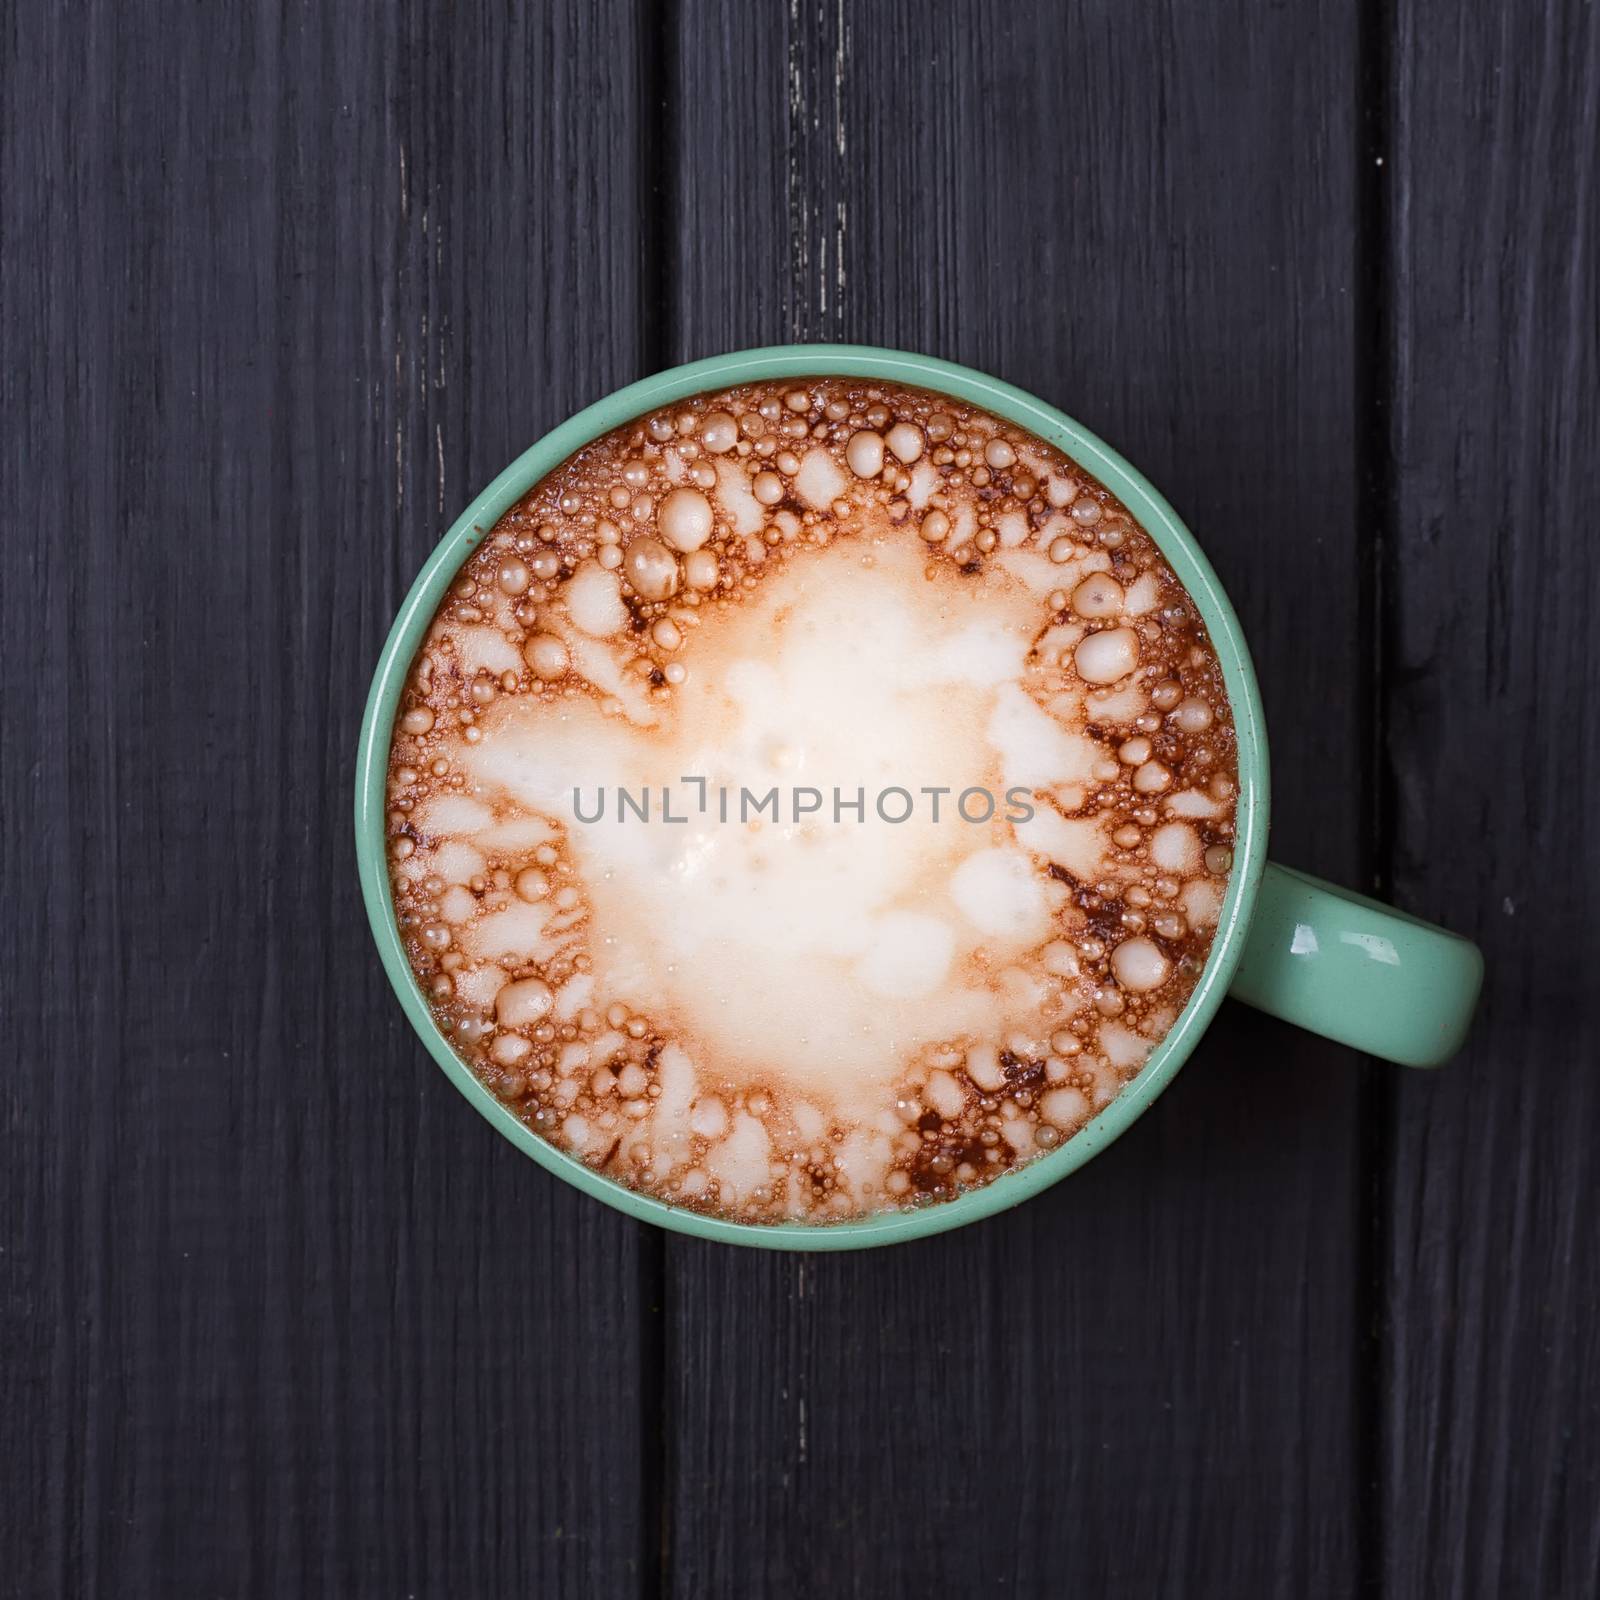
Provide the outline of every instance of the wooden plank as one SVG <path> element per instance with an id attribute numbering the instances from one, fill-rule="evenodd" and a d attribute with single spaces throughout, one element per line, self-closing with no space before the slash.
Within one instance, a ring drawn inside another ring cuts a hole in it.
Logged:
<path id="1" fill-rule="evenodd" d="M 1400 1078 L 1387 1184 L 1393 1199 L 1385 1278 L 1384 1571 L 1390 1592 L 1446 1596 L 1500 1593 L 1572 1595 L 1600 1593 L 1600 1230 L 1594 1207 L 1599 1139 L 1600 945 L 1593 904 L 1600 854 L 1588 813 L 1600 770 L 1600 663 L 1593 644 L 1600 582 L 1593 527 L 1600 491 L 1600 16 L 1579 0 L 1508 11 L 1407 0 L 1392 61 L 1393 143 L 1386 156 L 1397 350 L 1386 711 L 1392 891 L 1403 906 L 1471 933 L 1485 950 L 1488 976 L 1480 1020 L 1464 1057 L 1438 1075 Z"/>
<path id="2" fill-rule="evenodd" d="M 1184 510 L 1236 597 L 1261 665 L 1275 744 L 1276 853 L 1333 877 L 1358 877 L 1366 723 L 1357 509 L 1353 308 L 1357 49 L 1346 7 L 840 6 L 793 0 L 784 17 L 724 0 L 687 0 L 676 42 L 676 355 L 796 338 L 840 337 L 923 349 L 993 370 L 1060 404 L 1128 451 Z M 1360 1069 L 1350 1057 L 1257 1017 L 1227 1014 L 1164 1102 L 1110 1154 L 1025 1210 L 949 1238 L 854 1258 L 780 1259 L 673 1242 L 667 1260 L 670 1589 L 674 1594 L 1345 1594 L 1359 1579 Z"/>
<path id="3" fill-rule="evenodd" d="M 467 495 L 569 410 L 636 374 L 641 361 L 639 51 L 633 6 L 576 0 L 467 24 L 443 5 L 171 8 L 127 3 L 13 9 L 6 24 L 0 297 L 4 350 L 3 803 L 6 1001 L 2 1250 L 5 1592 L 20 1594 L 622 1594 L 644 1585 L 655 1564 L 640 1386 L 647 1313 L 639 1232 L 540 1172 L 488 1132 L 413 1043 L 373 958 L 356 887 L 347 795 L 366 680 L 404 585 Z"/>

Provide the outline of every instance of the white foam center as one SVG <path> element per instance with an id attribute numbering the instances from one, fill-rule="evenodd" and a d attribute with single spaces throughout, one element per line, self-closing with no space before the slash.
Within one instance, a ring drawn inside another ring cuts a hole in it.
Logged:
<path id="1" fill-rule="evenodd" d="M 1060 782 L 1083 765 L 1078 742 L 1016 689 L 1036 604 L 1021 583 L 929 586 L 917 550 L 885 543 L 864 560 L 860 544 L 807 555 L 766 584 L 752 603 L 706 622 L 681 653 L 689 674 L 660 730 L 639 730 L 586 700 L 506 704 L 503 723 L 465 756 L 479 792 L 564 821 L 594 917 L 588 938 L 598 992 L 676 1026 L 699 1062 L 781 1078 L 850 1112 L 875 1110 L 910 1049 L 925 1041 L 999 1030 L 1004 1006 L 983 975 L 1041 943 L 1051 928 L 1039 877 L 1002 818 L 1007 783 Z M 956 797 L 974 787 L 991 791 L 1002 808 L 990 825 L 961 820 Z M 617 786 L 652 791 L 651 821 L 617 817 Z M 776 786 L 783 814 L 739 822 L 741 788 L 760 798 Z M 909 821 L 885 821 L 874 801 L 898 786 L 916 801 Z M 795 819 L 792 797 L 802 787 L 822 793 L 822 811 Z M 573 822 L 574 788 L 589 816 L 603 787 L 608 797 L 603 822 Z M 666 785 L 684 823 L 661 821 L 658 796 Z M 861 790 L 866 816 L 832 808 L 835 788 L 850 802 Z M 705 778 L 708 814 L 699 814 L 699 791 L 683 778 Z M 936 823 L 926 788 L 944 789 Z M 729 822 L 718 820 L 721 789 L 729 790 Z"/>

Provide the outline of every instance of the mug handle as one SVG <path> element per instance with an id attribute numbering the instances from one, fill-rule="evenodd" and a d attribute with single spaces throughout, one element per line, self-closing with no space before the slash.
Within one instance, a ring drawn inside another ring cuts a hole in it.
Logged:
<path id="1" fill-rule="evenodd" d="M 1439 1067 L 1457 1051 L 1467 1033 L 1482 982 L 1483 956 L 1469 940 L 1296 870 L 1267 863 L 1231 994 L 1253 1007 L 1368 1054 L 1411 1067 Z"/>

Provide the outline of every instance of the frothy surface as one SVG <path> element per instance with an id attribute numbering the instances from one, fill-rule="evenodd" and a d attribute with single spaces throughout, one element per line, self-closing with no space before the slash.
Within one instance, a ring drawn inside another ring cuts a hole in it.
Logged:
<path id="1" fill-rule="evenodd" d="M 392 881 L 407 951 L 439 1018 L 478 1073 L 543 1135 L 629 1183 L 674 1201 L 751 1220 L 827 1219 L 948 1196 L 1057 1145 L 1111 1098 L 1175 1019 L 1205 959 L 1230 864 L 1236 759 L 1221 675 L 1196 612 L 1151 542 L 1106 492 L 1042 442 L 971 408 L 893 386 L 824 379 L 712 393 L 619 430 L 578 453 L 503 519 L 458 578 L 414 665 L 390 760 Z"/>

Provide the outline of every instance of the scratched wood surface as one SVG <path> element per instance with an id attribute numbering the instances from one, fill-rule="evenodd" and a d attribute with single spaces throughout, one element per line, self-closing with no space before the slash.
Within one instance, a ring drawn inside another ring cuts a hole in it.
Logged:
<path id="1" fill-rule="evenodd" d="M 1596 207 L 1600 24 L 1584 0 L 1534 6 L 1130 5 L 569 0 L 488 14 L 436 4 L 185 8 L 18 0 L 0 33 L 0 896 L 8 1069 L 0 1085 L 0 1594 L 39 1595 L 1590 1595 L 1600 1589 L 1600 1452 L 1596 848 L 1584 811 L 1595 773 L 1600 276 Z M 1057 402 L 1122 448 L 1175 499 L 1232 592 L 1262 671 L 1274 746 L 1274 854 L 1473 932 L 1491 961 L 1485 1016 L 1461 1063 L 1432 1078 L 1394 1074 L 1247 1013 L 1226 1011 L 1174 1089 L 1113 1151 L 1026 1209 L 952 1236 L 858 1258 L 782 1259 L 665 1239 L 580 1198 L 491 1137 L 414 1044 L 370 954 L 354 878 L 347 795 L 364 684 L 400 594 L 445 523 L 502 464 L 575 407 L 648 370 L 729 347 L 803 337 L 907 345 L 981 366 Z"/>
<path id="2" fill-rule="evenodd" d="M 363 686 L 399 598 L 447 517 L 527 441 L 640 367 L 638 92 L 630 15 L 576 6 L 477 31 L 437 8 L 28 6 L 7 13 L 3 202 L 5 606 L 3 856 L 7 922 L 3 1419 L 0 1591 L 25 1596 L 626 1594 L 655 1568 L 650 1414 L 641 1402 L 649 1267 L 637 1229 L 535 1174 L 426 1068 L 372 958 L 353 879 L 349 794 Z"/>
<path id="3" fill-rule="evenodd" d="M 1476 1034 L 1460 1060 L 1435 1078 L 1396 1078 L 1381 1173 L 1383 1575 L 1394 1594 L 1600 1594 L 1600 1082 L 1600 933 L 1595 903 L 1600 877 L 1593 797 L 1600 774 L 1600 552 L 1600 19 L 1592 5 L 1438 8 L 1405 4 L 1388 65 L 1394 132 L 1383 199 L 1391 247 L 1393 365 L 1384 691 L 1386 888 L 1410 908 L 1467 930 L 1484 947 L 1491 976 Z"/>

